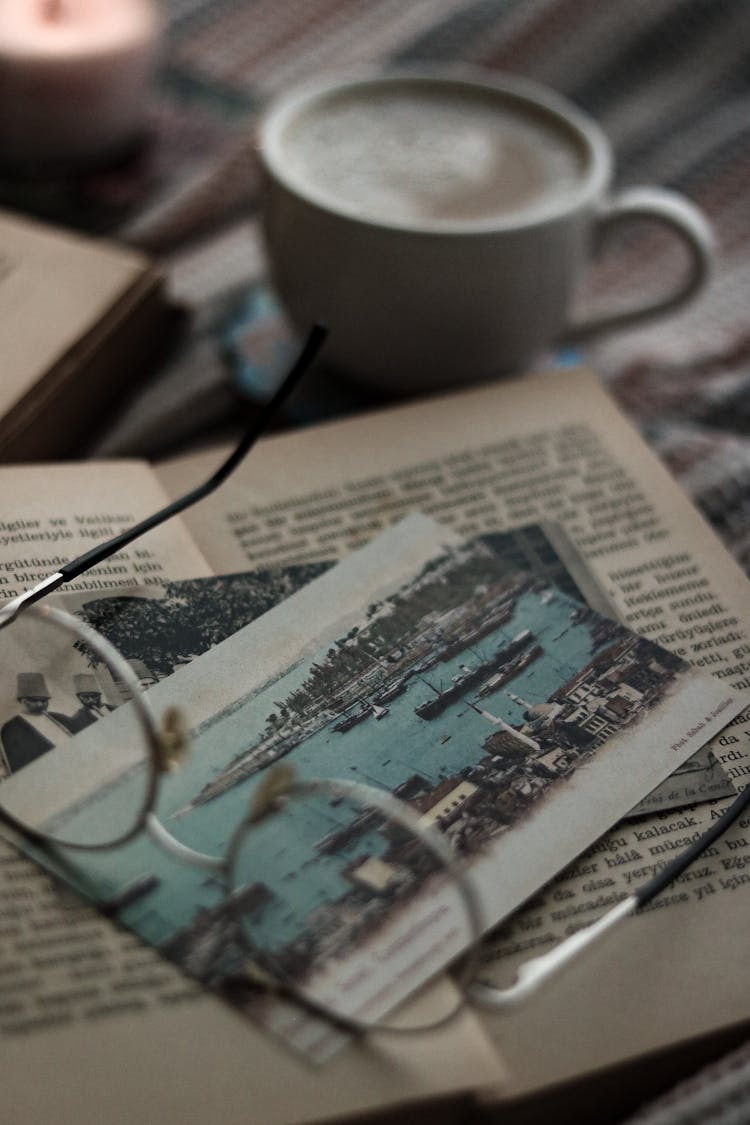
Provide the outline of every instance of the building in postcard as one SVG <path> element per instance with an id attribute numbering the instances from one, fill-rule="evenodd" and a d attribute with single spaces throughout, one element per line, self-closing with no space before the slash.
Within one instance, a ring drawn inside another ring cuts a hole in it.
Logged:
<path id="1" fill-rule="evenodd" d="M 483 744 L 484 751 L 493 757 L 508 762 L 521 762 L 526 760 L 531 753 L 540 750 L 539 743 L 535 741 L 531 747 L 530 740 L 521 733 L 506 727 L 497 730 L 488 735 Z"/>
<path id="2" fill-rule="evenodd" d="M 421 815 L 419 822 L 421 826 L 435 826 L 445 831 L 471 804 L 477 793 L 477 786 L 467 780 L 449 779 L 428 795 L 431 802 Z"/>
<path id="3" fill-rule="evenodd" d="M 370 856 L 362 861 L 351 865 L 345 869 L 344 874 L 354 885 L 379 894 L 385 894 L 396 890 L 409 880 L 409 875 L 400 867 L 377 856 Z"/>

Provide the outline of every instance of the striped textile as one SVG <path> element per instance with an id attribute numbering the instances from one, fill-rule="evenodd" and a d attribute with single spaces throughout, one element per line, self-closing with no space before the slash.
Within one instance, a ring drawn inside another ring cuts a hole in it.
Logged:
<path id="1" fill-rule="evenodd" d="M 555 87 L 598 120 L 615 145 L 618 187 L 658 183 L 682 191 L 704 209 L 715 226 L 720 251 L 716 277 L 701 299 L 679 314 L 591 344 L 582 353 L 672 468 L 743 565 L 750 572 L 750 5 L 746 0 L 207 0 L 163 0 L 167 26 L 167 49 L 149 147 L 133 164 L 69 187 L 65 200 L 72 218 L 107 229 L 161 256 L 172 270 L 175 288 L 197 311 L 193 336 L 179 358 L 136 398 L 94 452 L 156 454 L 194 434 L 190 427 L 200 418 L 202 440 L 215 433 L 235 408 L 226 378 L 227 322 L 240 305 L 283 336 L 285 326 L 268 311 L 256 226 L 257 172 L 250 142 L 258 114 L 273 96 L 291 85 L 326 72 L 368 65 L 462 62 L 523 75 Z M 711 1120 L 750 1122 L 746 1052 L 638 1116 L 638 1125 Z M 588 297 L 594 304 L 655 290 L 675 269 L 674 249 L 651 230 L 637 231 L 592 269 Z M 329 400 L 330 410 L 356 408 L 356 402 Z M 726 1116 L 709 1114 L 708 1109 L 729 1106 Z M 242 336 L 245 322 L 240 320 L 233 338 Z"/>
<path id="2" fill-rule="evenodd" d="M 622 1125 L 746 1125 L 750 1119 L 750 1043 L 697 1073 L 657 1100 L 645 1106 Z"/>
<path id="3" fill-rule="evenodd" d="M 179 422 L 178 388 L 193 385 L 209 406 L 203 417 L 213 424 L 225 417 L 228 399 L 219 337 L 233 300 L 263 273 L 254 221 L 257 205 L 257 170 L 250 141 L 259 111 L 281 90 L 322 73 L 371 65 L 465 63 L 523 75 L 555 87 L 595 117 L 611 138 L 616 154 L 616 187 L 662 183 L 685 193 L 704 209 L 715 225 L 719 246 L 719 264 L 711 287 L 683 313 L 587 345 L 581 357 L 595 368 L 713 522 L 743 565 L 750 571 L 750 321 L 750 4 L 745 0 L 506 0 L 195 0 L 166 0 L 167 48 L 150 149 L 137 165 L 87 185 L 88 199 L 127 205 L 116 215 L 115 234 L 157 253 L 174 268 L 176 283 L 200 309 L 197 345 L 182 359 L 189 372 L 167 371 L 125 415 L 100 447 L 106 452 L 160 453 L 164 443 L 191 435 Z M 677 252 L 664 236 L 643 226 L 591 269 L 589 298 L 595 306 L 654 291 L 681 266 Z"/>

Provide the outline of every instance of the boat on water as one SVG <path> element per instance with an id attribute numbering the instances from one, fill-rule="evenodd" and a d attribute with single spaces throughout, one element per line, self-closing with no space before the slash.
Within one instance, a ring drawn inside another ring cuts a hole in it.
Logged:
<path id="1" fill-rule="evenodd" d="M 438 649 L 435 658 L 437 662 L 444 662 L 452 658 L 470 646 L 476 644 L 496 629 L 506 623 L 512 617 L 515 607 L 515 601 L 513 600 L 497 608 L 480 623 L 466 631 L 444 642 L 443 646 Z"/>
<path id="2" fill-rule="evenodd" d="M 535 639 L 530 629 L 525 628 L 513 637 L 510 642 L 497 648 L 496 659 L 500 662 L 505 662 L 511 659 L 526 648 L 529 643 Z"/>
<path id="3" fill-rule="evenodd" d="M 338 716 L 332 725 L 332 730 L 341 733 L 348 731 L 366 719 L 374 712 L 373 705 L 369 703 L 362 703 L 360 709 L 355 711 L 345 711 Z"/>
<path id="4" fill-rule="evenodd" d="M 374 705 L 382 706 L 392 701 L 397 698 L 405 692 L 408 685 L 407 678 L 402 678 L 392 683 L 387 685 L 382 688 L 371 698 Z"/>
<path id="5" fill-rule="evenodd" d="M 413 677 L 418 677 L 435 667 L 438 662 L 438 655 L 434 652 L 420 660 L 417 664 L 413 665 L 405 674 L 404 678 L 406 682 Z"/>
<path id="6" fill-rule="evenodd" d="M 459 699 L 468 691 L 488 680 L 506 675 L 508 680 L 517 674 L 525 664 L 519 667 L 516 662 L 522 655 L 528 651 L 535 639 L 530 630 L 524 629 L 505 645 L 499 648 L 493 657 L 480 663 L 474 667 L 462 666 L 462 672 L 453 678 L 450 686 L 441 691 L 425 681 L 435 694 L 434 698 L 429 699 L 415 708 L 415 714 L 422 719 L 430 720 L 440 714 L 452 703 Z M 539 650 L 530 659 L 536 659 L 543 651 L 539 645 L 535 647 Z"/>
<path id="7" fill-rule="evenodd" d="M 470 668 L 453 678 L 450 686 L 443 690 L 439 690 L 428 684 L 435 693 L 434 697 L 417 706 L 414 711 L 418 717 L 429 720 L 440 714 L 453 702 L 462 697 L 465 691 L 469 690 L 477 684 L 487 672 L 489 668 L 485 663 L 472 669 Z"/>
<path id="8" fill-rule="evenodd" d="M 476 698 L 480 700 L 495 692 L 501 688 L 543 654 L 543 647 L 537 644 L 523 652 L 504 666 L 484 683 L 477 693 Z"/>

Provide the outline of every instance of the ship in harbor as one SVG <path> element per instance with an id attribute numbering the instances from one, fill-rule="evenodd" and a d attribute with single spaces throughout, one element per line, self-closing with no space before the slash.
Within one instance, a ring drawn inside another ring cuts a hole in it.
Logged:
<path id="1" fill-rule="evenodd" d="M 445 640 L 435 654 L 433 663 L 444 662 L 459 654 L 467 648 L 478 643 L 497 628 L 505 624 L 512 616 L 515 609 L 517 597 L 517 591 L 514 597 L 503 602 L 491 612 L 480 622 L 449 640 Z"/>
<path id="2" fill-rule="evenodd" d="M 389 715 L 389 709 L 372 701 L 358 700 L 359 707 L 354 710 L 347 710 L 340 714 L 333 723 L 331 729 L 339 733 L 344 733 L 371 716 L 378 721 Z"/>
<path id="3" fill-rule="evenodd" d="M 473 667 L 462 665 L 459 673 L 453 677 L 450 686 L 440 691 L 426 681 L 425 682 L 436 695 L 415 708 L 415 713 L 422 719 L 430 720 L 438 716 L 452 703 L 463 697 L 465 693 L 482 684 L 477 698 L 481 698 L 506 683 L 542 654 L 543 648 L 536 643 L 531 630 L 525 629 L 515 637 L 505 646 L 499 649 L 493 657 Z M 491 681 L 495 686 L 485 690 Z"/>
<path id="4" fill-rule="evenodd" d="M 452 703 L 461 698 L 464 693 L 476 685 L 488 671 L 488 667 L 483 665 L 473 668 L 463 665 L 461 671 L 453 677 L 450 686 L 442 690 L 437 689 L 431 684 L 427 684 L 435 693 L 434 697 L 415 707 L 415 714 L 422 719 L 429 720 L 438 716 Z"/>
<path id="5" fill-rule="evenodd" d="M 372 713 L 372 708 L 370 704 L 363 700 L 358 700 L 356 708 L 348 709 L 338 715 L 332 725 L 331 729 L 336 732 L 343 733 L 351 729 L 369 717 Z"/>
<path id="6" fill-rule="evenodd" d="M 404 676 L 384 686 L 372 696 L 372 702 L 378 706 L 384 706 L 400 696 L 406 691 L 408 684 L 408 677 Z"/>
<path id="7" fill-rule="evenodd" d="M 481 685 L 476 695 L 476 699 L 483 699 L 497 691 L 537 659 L 543 655 L 544 650 L 541 645 L 535 644 L 521 653 L 500 669 Z"/>

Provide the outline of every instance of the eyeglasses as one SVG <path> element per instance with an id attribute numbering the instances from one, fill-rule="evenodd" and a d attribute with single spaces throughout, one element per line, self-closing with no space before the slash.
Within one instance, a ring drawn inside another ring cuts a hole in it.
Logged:
<path id="1" fill-rule="evenodd" d="M 241 442 L 209 480 L 127 531 L 85 553 L 0 609 L 0 630 L 14 622 L 13 635 L 18 635 L 20 616 L 30 625 L 27 652 L 51 675 L 63 665 L 71 647 L 91 666 L 101 666 L 130 705 L 133 738 L 115 754 L 90 755 L 93 735 L 74 740 L 65 763 L 66 772 L 98 770 L 100 785 L 124 784 L 129 799 L 108 812 L 106 821 L 93 823 L 69 808 L 63 819 L 52 817 L 54 777 L 21 792 L 18 802 L 0 792 L 0 819 L 42 846 L 104 853 L 146 836 L 175 857 L 202 868 L 222 886 L 221 920 L 225 933 L 231 930 L 231 956 L 224 949 L 216 955 L 226 979 L 240 968 L 242 980 L 267 980 L 317 1014 L 352 1030 L 389 1026 L 389 1004 L 354 1011 L 335 994 L 306 988 L 315 954 L 335 948 L 334 921 L 319 909 L 320 934 L 291 934 L 280 957 L 262 941 L 264 912 L 279 926 L 286 924 L 278 892 L 263 882 L 262 837 L 267 834 L 272 845 L 279 812 L 297 809 L 306 829 L 312 817 L 330 825 L 330 841 L 318 835 L 312 844 L 318 860 L 330 846 L 352 859 L 346 874 L 353 888 L 347 901 L 351 911 L 360 913 L 346 929 L 346 942 L 359 933 L 361 940 L 383 923 L 384 905 L 446 887 L 461 930 L 461 947 L 470 951 L 462 964 L 460 981 L 467 995 L 485 1007 L 503 1009 L 522 1000 L 588 944 L 656 896 L 731 825 L 750 804 L 750 788 L 740 795 L 707 832 L 654 878 L 591 925 L 574 934 L 550 952 L 523 965 L 516 984 L 503 991 L 475 979 L 482 920 L 474 889 L 448 842 L 405 803 L 383 790 L 339 779 L 301 779 L 285 766 L 270 769 L 257 787 L 252 807 L 240 817 L 220 858 L 186 846 L 169 833 L 154 811 L 163 774 L 185 755 L 188 740 L 179 713 L 171 710 L 158 722 L 137 672 L 98 631 L 59 609 L 35 603 L 216 489 L 245 456 L 317 354 L 326 332 L 317 326 L 311 333 L 294 367 Z M 26 723 L 43 738 L 46 724 L 63 724 L 64 717 L 48 711 L 43 671 L 34 672 L 19 687 L 19 698 L 40 701 Z M 97 690 L 79 691 L 83 706 L 96 706 Z M 371 855 L 351 843 L 365 838 L 379 842 Z M 453 1010 L 418 1026 L 434 1026 L 453 1016 Z M 415 1030 L 417 1025 L 395 1021 L 394 1030 Z M 280 879 L 293 879 L 296 873 L 287 870 Z M 394 854 L 408 859 L 394 864 Z"/>
<path id="2" fill-rule="evenodd" d="M 301 777 L 284 762 L 265 771 L 236 827 L 230 830 L 221 855 L 208 854 L 183 844 L 154 813 L 163 776 L 186 758 L 191 745 L 180 710 L 168 709 L 160 720 L 131 663 L 97 630 L 58 607 L 36 604 L 24 611 L 24 629 L 29 643 L 13 636 L 15 652 L 44 653 L 50 669 L 64 670 L 72 648 L 85 656 L 101 678 L 107 674 L 129 700 L 117 713 L 121 720 L 101 733 L 85 729 L 54 759 L 45 759 L 29 786 L 6 785 L 0 812 L 4 821 L 46 848 L 106 854 L 144 836 L 170 856 L 205 873 L 221 887 L 221 905 L 211 924 L 222 934 L 221 946 L 197 976 L 226 985 L 269 984 L 314 1014 L 352 1032 L 377 1028 L 403 1032 L 435 1027 L 452 1018 L 463 1002 L 463 992 L 452 992 L 452 1006 L 428 1017 L 389 1023 L 390 1005 L 372 1003 L 368 995 L 348 1004 L 322 981 L 322 970 L 333 949 L 330 934 L 323 943 L 311 932 L 294 946 L 288 941 L 282 954 L 269 949 L 258 929 L 257 915 L 273 901 L 277 916 L 281 912 L 284 872 L 274 884 L 267 875 L 272 859 L 266 854 L 289 829 L 290 813 L 302 818 L 291 828 L 314 829 L 316 844 L 330 835 L 331 868 L 340 845 L 334 834 L 367 840 L 364 848 L 351 847 L 351 869 L 359 881 L 352 889 L 350 907 L 358 912 L 357 928 L 363 936 L 377 929 L 393 907 L 412 902 L 415 895 L 446 902 L 461 933 L 458 944 L 474 952 L 461 966 L 464 984 L 474 974 L 482 922 L 477 896 L 451 846 L 407 805 L 384 790 L 343 778 Z M 326 861 L 325 848 L 310 847 L 299 873 L 312 881 L 315 862 Z M 91 809 L 88 794 L 110 793 L 104 817 Z M 398 853 L 401 863 L 397 871 L 387 852 Z M 379 856 L 375 839 L 386 849 Z"/>
<path id="3" fill-rule="evenodd" d="M 2 749 L 8 774 L 35 767 L 31 785 L 4 785 L 0 794 L 0 819 L 39 847 L 105 854 L 146 837 L 167 854 L 207 873 L 208 879 L 221 886 L 220 921 L 225 945 L 201 976 L 242 984 L 264 982 L 315 1014 L 349 1030 L 384 1029 L 409 1032 L 451 1020 L 465 998 L 459 989 L 449 1010 L 424 1018 L 388 1020 L 394 1002 L 366 996 L 344 1005 L 330 988 L 305 985 L 335 943 L 332 935 L 303 934 L 286 943 L 283 956 L 269 950 L 256 930 L 258 913 L 282 913 L 280 888 L 265 885 L 262 835 L 274 837 L 273 822 L 296 814 L 304 829 L 320 824 L 343 839 L 341 847 L 348 857 L 349 908 L 357 912 L 356 927 L 362 936 L 381 928 L 389 906 L 436 892 L 448 901 L 460 935 L 458 946 L 469 951 L 461 969 L 464 983 L 474 974 L 482 926 L 479 902 L 458 858 L 440 833 L 389 792 L 347 779 L 298 777 L 287 764 L 267 770 L 219 856 L 205 853 L 181 843 L 154 813 L 164 773 L 186 758 L 189 740 L 180 712 L 171 708 L 160 721 L 144 688 L 146 671 L 133 666 L 104 635 L 77 616 L 38 601 L 216 489 L 240 462 L 316 356 L 326 333 L 316 325 L 290 373 L 233 452 L 207 482 L 125 532 L 85 553 L 0 609 L 0 625 L 9 663 L 35 671 L 19 673 L 18 698 L 27 711 L 3 727 Z M 91 730 L 94 709 L 101 711 L 104 680 L 108 696 L 127 704 L 120 713 L 119 737 Z M 50 685 L 56 690 L 64 676 L 76 687 L 81 706 L 78 715 L 66 716 L 49 710 Z M 93 788 L 121 793 L 103 820 L 81 811 L 77 795 Z M 41 768 L 34 763 L 53 746 L 60 747 L 70 733 L 80 736 L 66 744 L 64 757 L 45 758 Z M 314 841 L 307 861 L 334 867 Z M 401 981 L 393 996 L 399 1001 L 411 989 Z M 62 811 L 49 812 L 63 790 Z"/>

